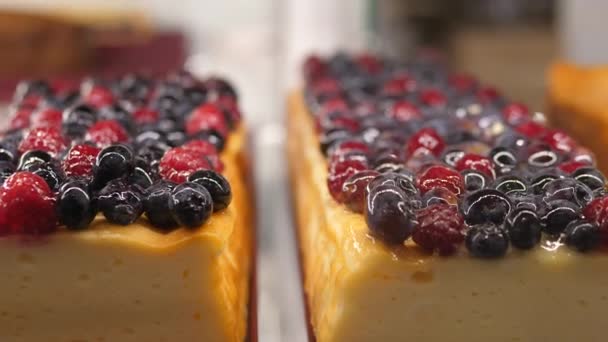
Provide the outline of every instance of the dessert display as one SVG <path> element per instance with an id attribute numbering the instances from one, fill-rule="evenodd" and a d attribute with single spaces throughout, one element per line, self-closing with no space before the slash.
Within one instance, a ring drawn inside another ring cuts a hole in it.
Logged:
<path id="1" fill-rule="evenodd" d="M 594 156 L 564 131 L 547 126 L 543 115 L 507 98 L 494 88 L 479 83 L 473 76 L 451 72 L 437 55 L 422 54 L 406 64 L 368 54 L 352 55 L 340 53 L 327 58 L 309 56 L 303 67 L 305 88 L 290 95 L 288 106 L 288 154 L 300 243 L 305 293 L 313 333 L 318 342 L 349 341 L 604 341 L 602 313 L 608 300 L 604 290 L 608 278 L 600 271 L 607 266 L 608 206 L 604 175 L 596 168 Z"/>
<path id="2" fill-rule="evenodd" d="M 163 78 L 150 78 L 132 74 L 114 79 L 86 79 L 76 88 L 57 82 L 33 81 L 22 82 L 16 89 L 8 127 L 0 137 L 0 257 L 3 261 L 0 319 L 0 341 L 243 341 L 246 337 L 253 238 L 251 206 L 247 186 L 248 166 L 244 148 L 245 134 L 234 88 L 223 79 L 212 77 L 200 80 L 185 72 L 178 72 Z"/>
<path id="3" fill-rule="evenodd" d="M 576 139 L 590 148 L 594 151 L 602 151 L 608 142 L 608 138 L 604 133 L 608 126 L 608 99 L 606 95 L 608 87 L 608 70 L 605 66 L 591 67 L 580 66 L 566 62 L 560 61 L 551 65 L 548 74 L 548 115 L 551 123 L 557 127 L 566 129 Z M 597 162 L 600 169 L 604 171 L 608 170 L 608 159 L 601 153 L 597 153 Z"/>

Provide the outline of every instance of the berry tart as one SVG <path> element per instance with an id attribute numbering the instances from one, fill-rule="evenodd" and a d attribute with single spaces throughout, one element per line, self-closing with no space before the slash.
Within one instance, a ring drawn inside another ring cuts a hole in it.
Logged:
<path id="1" fill-rule="evenodd" d="M 244 151 L 245 133 L 237 103 L 237 94 L 230 84 L 219 78 L 197 79 L 184 71 L 161 78 L 131 75 L 109 80 L 87 79 L 76 85 L 39 81 L 22 82 L 16 90 L 8 128 L 0 137 L 0 258 L 6 263 L 1 272 L 0 341 L 243 341 L 246 335 L 252 254 L 251 208 L 246 185 L 247 163 Z"/>
<path id="2" fill-rule="evenodd" d="M 288 122 L 288 154 L 300 243 L 304 284 L 312 331 L 319 342 L 356 341 L 553 341 L 605 341 L 603 312 L 608 300 L 605 290 L 608 280 L 600 270 L 608 266 L 608 202 L 604 175 L 594 167 L 594 158 L 565 132 L 544 125 L 544 117 L 465 74 L 451 73 L 437 56 L 420 55 L 405 65 L 371 55 L 337 54 L 329 58 L 309 57 L 304 64 L 305 89 L 290 96 Z"/>

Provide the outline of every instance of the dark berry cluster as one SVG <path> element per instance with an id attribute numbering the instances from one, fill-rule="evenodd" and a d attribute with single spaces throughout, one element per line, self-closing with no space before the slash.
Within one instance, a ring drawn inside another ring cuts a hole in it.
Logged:
<path id="1" fill-rule="evenodd" d="M 219 78 L 197 79 L 186 72 L 180 72 L 161 78 L 151 78 L 133 74 L 110 80 L 88 79 L 79 84 L 39 81 L 22 82 L 15 92 L 8 129 L 0 134 L 0 235 L 50 233 L 63 226 L 71 230 L 86 229 L 99 212 L 111 223 L 125 225 L 133 223 L 144 214 L 154 227 L 165 231 L 177 227 L 198 228 L 214 213 L 227 207 L 231 201 L 231 186 L 221 174 L 224 166 L 219 156 L 231 131 L 236 127 L 240 119 L 236 92 L 230 84 Z"/>
<path id="2" fill-rule="evenodd" d="M 328 190 L 332 197 L 352 210 L 364 214 L 371 234 L 389 244 L 399 245 L 411 237 L 419 247 L 445 255 L 454 253 L 464 244 L 472 256 L 487 258 L 502 257 L 510 247 L 529 250 L 546 240 L 567 245 L 579 251 L 589 251 L 602 244 L 608 245 L 608 200 L 604 175 L 596 169 L 593 155 L 564 132 L 544 125 L 544 115 L 530 112 L 526 106 L 509 100 L 492 87 L 485 86 L 469 75 L 451 73 L 436 55 L 421 55 L 405 64 L 367 54 L 354 56 L 340 53 L 329 58 L 309 57 L 302 68 L 306 82 L 305 99 L 313 116 L 322 152 L 328 160 Z"/>

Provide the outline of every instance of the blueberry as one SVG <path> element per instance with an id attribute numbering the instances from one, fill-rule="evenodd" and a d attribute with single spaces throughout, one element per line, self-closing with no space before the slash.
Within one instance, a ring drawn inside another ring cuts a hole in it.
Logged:
<path id="1" fill-rule="evenodd" d="M 336 144 L 338 142 L 351 138 L 352 133 L 344 129 L 331 129 L 325 132 L 324 132 L 319 136 L 321 152 L 325 155 L 327 155 L 328 150 L 331 146 Z"/>
<path id="2" fill-rule="evenodd" d="M 4 147 L 2 143 L 0 143 L 0 161 L 2 161 L 13 162 L 15 158 L 16 154 L 16 151 L 8 148 Z"/>
<path id="3" fill-rule="evenodd" d="M 50 163 L 53 159 L 51 155 L 48 152 L 39 150 L 31 150 L 26 152 L 21 155 L 17 169 L 20 171 L 31 171 L 41 165 Z"/>
<path id="4" fill-rule="evenodd" d="M 87 105 L 81 104 L 64 110 L 62 120 L 63 130 L 68 137 L 75 138 L 81 137 L 85 134 L 87 129 L 95 123 L 97 118 L 97 114 L 95 109 Z"/>
<path id="5" fill-rule="evenodd" d="M 548 202 L 543 209 L 543 214 L 541 217 L 541 222 L 543 226 L 543 231 L 551 235 L 556 235 L 562 233 L 570 222 L 574 221 L 580 218 L 581 216 L 580 208 L 575 204 L 566 200 L 553 200 L 555 201 Z"/>
<path id="6" fill-rule="evenodd" d="M 376 187 L 383 185 L 389 185 L 395 187 L 404 192 L 405 195 L 409 197 L 415 197 L 419 195 L 418 189 L 416 187 L 414 183 L 413 176 L 400 173 L 389 172 L 380 175 L 375 178 L 369 183 L 367 187 L 369 193 Z"/>
<path id="7" fill-rule="evenodd" d="M 536 212 L 539 210 L 538 197 L 533 195 L 526 192 L 517 191 L 515 192 L 511 192 L 506 196 L 510 199 L 514 209 L 527 209 Z"/>
<path id="8" fill-rule="evenodd" d="M 595 193 L 600 195 L 605 193 L 605 189 L 606 179 L 604 175 L 597 169 L 593 167 L 584 167 L 580 168 L 572 173 L 572 177 L 578 181 L 586 185 Z"/>
<path id="9" fill-rule="evenodd" d="M 599 228 L 596 224 L 580 220 L 569 222 L 564 232 L 566 245 L 580 252 L 586 252 L 593 249 L 599 245 L 600 239 L 600 232 Z"/>
<path id="10" fill-rule="evenodd" d="M 93 170 L 94 174 L 94 187 L 99 188 L 106 184 L 110 180 L 127 176 L 133 170 L 134 164 L 134 158 L 132 150 L 128 146 L 121 144 L 116 144 L 107 147 L 101 150 L 96 159 Z"/>
<path id="11" fill-rule="evenodd" d="M 496 179 L 493 185 L 494 189 L 495 189 L 507 195 L 508 195 L 514 192 L 527 192 L 527 186 L 526 182 L 522 179 L 516 176 L 512 175 L 506 175 L 500 177 Z"/>
<path id="12" fill-rule="evenodd" d="M 497 258 L 505 255 L 509 246 L 509 238 L 506 230 L 492 223 L 485 223 L 483 224 L 475 225 L 470 228 L 466 235 L 465 241 L 465 245 L 468 250 L 473 256 L 481 258 Z"/>
<path id="13" fill-rule="evenodd" d="M 208 220 L 213 211 L 213 200 L 210 194 L 205 187 L 197 183 L 191 182 L 185 182 L 175 187 L 172 192 L 169 202 L 169 208 L 173 217 L 179 224 L 188 228 L 198 228 Z"/>
<path id="14" fill-rule="evenodd" d="M 482 189 L 467 195 L 463 202 L 463 211 L 466 222 L 470 225 L 485 223 L 490 222 L 497 224 L 502 224 L 512 208 L 512 205 L 508 197 L 499 191 L 492 189 Z"/>
<path id="15" fill-rule="evenodd" d="M 153 226 L 160 229 L 167 230 L 177 227 L 178 224 L 173 217 L 169 208 L 169 203 L 172 191 L 175 188 L 176 184 L 169 181 L 161 180 L 147 189 L 147 196 L 144 201 L 144 209 L 147 217 Z"/>
<path id="16" fill-rule="evenodd" d="M 393 184 L 381 184 L 370 189 L 367 195 L 367 203 L 365 209 L 365 218 L 372 235 L 391 245 L 401 244 L 412 234 L 415 224 L 413 220 L 413 215 L 409 206 L 407 198 L 404 192 Z"/>
<path id="17" fill-rule="evenodd" d="M 88 186 L 86 182 L 79 180 L 70 180 L 62 185 L 57 196 L 57 210 L 60 223 L 64 225 L 71 230 L 81 230 L 87 227 L 93 220 L 97 212 L 88 190 Z"/>
<path id="18" fill-rule="evenodd" d="M 531 178 L 530 184 L 530 188 L 534 194 L 543 194 L 545 186 L 550 182 L 557 179 L 564 178 L 565 174 L 561 171 L 557 169 L 553 168 L 542 170 L 534 174 Z"/>
<path id="19" fill-rule="evenodd" d="M 516 208 L 507 216 L 505 227 L 509 233 L 510 239 L 513 246 L 520 249 L 529 249 L 540 243 L 542 228 L 541 221 L 536 212 L 527 208 Z"/>
<path id="20" fill-rule="evenodd" d="M 186 142 L 187 138 L 186 134 L 182 131 L 176 130 L 177 131 L 168 132 L 166 135 L 166 140 L 167 144 L 173 147 L 176 147 L 182 145 Z"/>
<path id="21" fill-rule="evenodd" d="M 580 207 L 583 207 L 593 200 L 594 196 L 592 190 L 586 185 L 572 178 L 562 178 L 549 181 L 544 187 L 543 201 L 547 203 L 554 200 L 566 200 Z"/>
<path id="22" fill-rule="evenodd" d="M 143 212 L 143 207 L 144 191 L 138 185 L 131 185 L 122 179 L 112 179 L 97 195 L 97 201 L 99 209 L 104 215 L 109 222 L 122 225 L 128 225 L 136 221 Z"/>
<path id="23" fill-rule="evenodd" d="M 465 190 L 468 192 L 473 192 L 484 188 L 490 183 L 489 178 L 485 174 L 478 171 L 468 169 L 461 172 L 465 186 Z"/>
<path id="24" fill-rule="evenodd" d="M 115 104 L 110 106 L 104 107 L 99 111 L 98 115 L 100 120 L 114 120 L 120 123 L 128 132 L 132 133 L 136 131 L 136 127 L 131 114 L 123 105 Z"/>
<path id="25" fill-rule="evenodd" d="M 135 184 L 139 186 L 144 189 L 146 189 L 152 185 L 153 183 L 153 179 L 151 175 L 144 169 L 136 166 L 133 170 L 133 171 L 129 176 L 127 181 L 131 184 Z"/>
<path id="26" fill-rule="evenodd" d="M 531 154 L 528 158 L 528 165 L 537 168 L 546 168 L 551 167 L 557 165 L 559 161 L 559 157 L 555 151 L 549 150 L 541 150 Z"/>
<path id="27" fill-rule="evenodd" d="M 457 161 L 461 159 L 466 153 L 463 151 L 459 149 L 448 149 L 447 151 L 443 152 L 443 154 L 441 158 L 443 162 L 453 167 L 455 167 Z"/>
<path id="28" fill-rule="evenodd" d="M 227 179 L 217 172 L 210 170 L 200 170 L 195 172 L 188 177 L 188 181 L 200 184 L 206 188 L 210 194 L 213 200 L 213 205 L 214 211 L 218 211 L 227 208 L 232 199 L 231 186 Z"/>
<path id="29" fill-rule="evenodd" d="M 372 168 L 380 173 L 397 172 L 401 171 L 404 167 L 402 160 L 396 155 L 392 153 L 387 153 L 380 155 L 376 158 L 372 164 Z"/>
<path id="30" fill-rule="evenodd" d="M 130 74 L 123 77 L 120 81 L 119 85 L 120 93 L 127 98 L 140 99 L 142 100 L 146 98 L 151 87 L 151 81 L 141 76 L 133 74 Z"/>
<path id="31" fill-rule="evenodd" d="M 193 86 L 185 89 L 184 94 L 185 96 L 188 100 L 191 105 L 196 106 L 200 105 L 201 104 L 206 101 L 208 94 L 206 89 L 202 87 L 198 86 Z"/>
<path id="32" fill-rule="evenodd" d="M 489 156 L 492 161 L 496 166 L 497 172 L 499 174 L 505 174 L 509 172 L 517 167 L 518 161 L 513 152 L 509 148 L 498 146 L 500 147 L 496 147 L 490 151 Z"/>
<path id="33" fill-rule="evenodd" d="M 15 166 L 10 162 L 4 161 L 0 161 L 0 185 L 4 183 L 4 182 L 9 176 L 15 172 Z"/>
<path id="34" fill-rule="evenodd" d="M 139 133 L 135 138 L 135 145 L 138 147 L 143 147 L 160 143 L 163 143 L 165 140 L 165 134 L 157 131 L 151 130 L 147 130 Z"/>
<path id="35" fill-rule="evenodd" d="M 216 148 L 218 152 L 222 151 L 225 146 L 225 138 L 220 133 L 213 129 L 209 129 L 205 130 L 202 130 L 198 132 L 190 138 L 195 139 L 205 140 L 211 142 Z"/>

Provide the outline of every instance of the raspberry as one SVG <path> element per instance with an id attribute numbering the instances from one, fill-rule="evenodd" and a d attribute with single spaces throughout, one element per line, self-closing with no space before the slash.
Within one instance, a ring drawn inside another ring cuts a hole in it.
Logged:
<path id="1" fill-rule="evenodd" d="M 303 67 L 303 73 L 306 79 L 312 80 L 317 79 L 327 73 L 327 66 L 325 62 L 319 57 L 315 55 L 311 55 L 306 58 Z"/>
<path id="2" fill-rule="evenodd" d="M 439 156 L 445 147 L 445 142 L 433 128 L 423 128 L 413 135 L 408 141 L 406 148 L 406 150 L 409 156 L 415 155 L 419 153 L 429 152 L 435 156 Z"/>
<path id="3" fill-rule="evenodd" d="M 600 197 L 590 202 L 583 210 L 583 214 L 588 221 L 596 224 L 599 226 L 602 245 L 608 245 L 608 197 Z"/>
<path id="4" fill-rule="evenodd" d="M 415 90 L 417 86 L 414 79 L 407 75 L 401 75 L 388 80 L 384 83 L 381 91 L 382 95 L 394 96 L 403 95 L 411 92 Z"/>
<path id="5" fill-rule="evenodd" d="M 98 86 L 94 86 L 84 95 L 84 101 L 88 104 L 94 107 L 99 108 L 111 105 L 115 100 L 114 96 L 111 91 L 111 90 L 104 87 Z"/>
<path id="6" fill-rule="evenodd" d="M 419 224 L 415 229 L 412 236 L 413 241 L 423 248 L 430 251 L 438 251 L 440 255 L 448 255 L 453 254 L 464 240 L 464 219 L 458 211 L 457 207 L 445 204 L 435 204 L 421 210 L 417 214 L 417 220 Z"/>
<path id="7" fill-rule="evenodd" d="M 352 211 L 356 212 L 363 213 L 365 205 L 365 199 L 366 189 L 368 185 L 375 177 L 380 175 L 379 172 L 372 170 L 364 170 L 356 173 L 347 179 L 343 184 L 341 197 L 343 201 Z"/>
<path id="8" fill-rule="evenodd" d="M 398 101 L 392 104 L 387 111 L 387 115 L 392 118 L 398 121 L 402 122 L 406 122 L 412 120 L 419 119 L 423 118 L 418 108 L 411 103 L 407 101 Z"/>
<path id="9" fill-rule="evenodd" d="M 20 106 L 15 109 L 11 114 L 11 120 L 10 118 L 9 128 L 12 130 L 23 129 L 29 127 L 31 117 L 34 111 L 33 107 L 24 106 Z"/>
<path id="10" fill-rule="evenodd" d="M 40 150 L 48 152 L 52 154 L 56 154 L 65 149 L 67 145 L 67 141 L 62 135 L 59 129 L 52 127 L 38 127 L 29 131 L 19 145 L 18 149 L 20 153 L 23 153 L 30 150 Z"/>
<path id="11" fill-rule="evenodd" d="M 133 115 L 133 120 L 138 124 L 154 123 L 158 121 L 159 117 L 159 113 L 157 111 L 147 107 L 143 107 L 134 111 L 132 115 Z"/>
<path id="12" fill-rule="evenodd" d="M 221 109 L 228 113 L 231 121 L 235 123 L 240 121 L 242 116 L 236 100 L 233 96 L 225 95 L 220 95 L 213 103 L 217 104 Z"/>
<path id="13" fill-rule="evenodd" d="M 316 94 L 334 94 L 340 92 L 340 86 L 339 82 L 335 79 L 326 77 L 315 80 L 312 84 L 311 87 L 312 92 Z"/>
<path id="14" fill-rule="evenodd" d="M 485 157 L 479 155 L 473 154 L 466 154 L 456 162 L 455 166 L 456 170 L 460 171 L 469 170 L 467 169 L 478 171 L 483 173 L 492 179 L 496 178 L 496 175 L 493 162 L 489 159 Z"/>
<path id="15" fill-rule="evenodd" d="M 355 57 L 355 61 L 358 66 L 367 73 L 371 74 L 375 74 L 379 73 L 382 69 L 382 64 L 380 60 L 376 57 L 369 54 L 365 53 Z"/>
<path id="16" fill-rule="evenodd" d="M 211 162 L 195 150 L 182 147 L 177 147 L 166 152 L 160 161 L 159 168 L 159 173 L 163 179 L 172 181 L 176 183 L 182 183 L 187 180 L 188 176 L 198 170 L 213 169 Z"/>
<path id="17" fill-rule="evenodd" d="M 331 114 L 335 112 L 346 112 L 350 109 L 345 99 L 341 97 L 332 97 L 321 104 L 318 115 L 321 116 L 325 116 Z"/>
<path id="18" fill-rule="evenodd" d="M 117 121 L 111 120 L 103 120 L 97 122 L 87 130 L 85 137 L 86 140 L 96 143 L 99 147 L 105 147 L 115 143 L 124 142 L 128 141 L 128 135 L 125 129 Z"/>
<path id="19" fill-rule="evenodd" d="M 54 108 L 44 108 L 34 112 L 31 118 L 31 127 L 53 127 L 60 128 L 62 121 L 62 112 Z"/>
<path id="20" fill-rule="evenodd" d="M 579 169 L 579 168 L 591 166 L 593 165 L 590 162 L 586 161 L 580 161 L 570 160 L 572 161 L 568 161 L 561 163 L 558 167 L 559 169 L 569 174 Z"/>
<path id="21" fill-rule="evenodd" d="M 211 103 L 207 103 L 196 108 L 188 117 L 186 121 L 186 134 L 193 135 L 200 131 L 205 130 L 214 129 L 223 136 L 227 136 L 228 132 L 228 127 L 224 115 L 218 106 Z"/>
<path id="22" fill-rule="evenodd" d="M 369 151 L 369 147 L 365 142 L 358 140 L 346 140 L 339 143 L 335 146 L 331 147 L 328 154 L 333 157 L 334 156 L 339 156 L 349 152 L 356 151 L 361 152 L 366 155 Z"/>
<path id="23" fill-rule="evenodd" d="M 0 210 L 0 231 L 7 233 L 26 234 L 37 235 L 51 233 L 56 229 L 57 223 L 53 194 L 46 182 L 41 177 L 29 172 L 17 172 L 9 177 L 5 182 L 0 190 L 1 194 L 0 202 L 2 203 Z"/>
<path id="24" fill-rule="evenodd" d="M 440 91 L 436 89 L 427 89 L 420 92 L 420 99 L 422 103 L 428 106 L 435 107 L 442 107 L 446 105 L 447 99 L 445 95 Z"/>
<path id="25" fill-rule="evenodd" d="M 354 118 L 350 116 L 350 112 L 346 111 L 340 111 L 326 112 L 322 111 L 317 118 L 316 123 L 316 128 L 319 132 L 324 130 L 337 129 L 342 129 L 347 131 L 354 132 L 358 131 L 360 127 L 360 123 Z"/>
<path id="26" fill-rule="evenodd" d="M 215 146 L 210 141 L 204 140 L 196 139 L 198 140 L 193 140 L 187 143 L 182 146 L 184 149 L 188 149 L 194 151 L 207 158 L 211 162 L 213 169 L 219 172 L 223 171 L 224 167 L 223 163 L 219 157 L 218 151 Z"/>
<path id="27" fill-rule="evenodd" d="M 91 177 L 94 163 L 96 158 L 100 151 L 97 147 L 86 144 L 80 144 L 78 145 L 74 145 L 69 151 L 62 162 L 63 170 L 68 177 L 73 177 L 77 176 L 82 177 Z"/>
<path id="28" fill-rule="evenodd" d="M 547 128 L 544 126 L 538 123 L 531 121 L 529 121 L 516 126 L 516 131 L 520 133 L 529 138 L 536 138 L 545 135 L 546 133 Z"/>
<path id="29" fill-rule="evenodd" d="M 479 101 L 483 104 L 487 104 L 496 101 L 499 97 L 500 99 L 500 93 L 495 88 L 486 86 L 481 88 L 477 91 L 477 97 Z"/>
<path id="30" fill-rule="evenodd" d="M 328 189 L 332 197 L 337 201 L 341 203 L 343 202 L 344 198 L 342 198 L 342 188 L 345 181 L 355 174 L 359 172 L 367 169 L 367 165 L 360 161 L 356 160 L 342 160 L 331 164 L 329 168 L 329 174 L 327 178 Z"/>
<path id="31" fill-rule="evenodd" d="M 520 103 L 511 103 L 503 108 L 502 114 L 507 123 L 513 125 L 521 122 L 529 118 L 530 114 L 528 107 Z"/>
<path id="32" fill-rule="evenodd" d="M 454 170 L 446 166 L 438 165 L 434 165 L 425 169 L 416 177 L 419 190 L 423 194 L 435 188 L 444 188 L 457 195 L 461 194 L 464 190 L 464 182 L 461 174 Z"/>
<path id="33" fill-rule="evenodd" d="M 466 74 L 453 74 L 449 76 L 448 82 L 450 86 L 460 93 L 465 93 L 469 91 L 474 89 L 477 85 L 477 81 L 471 76 Z"/>
<path id="34" fill-rule="evenodd" d="M 544 136 L 543 141 L 545 142 L 555 150 L 564 152 L 568 153 L 572 151 L 576 148 L 577 144 L 575 140 L 564 132 L 560 130 L 556 129 L 552 129 L 547 131 L 546 135 Z"/>

